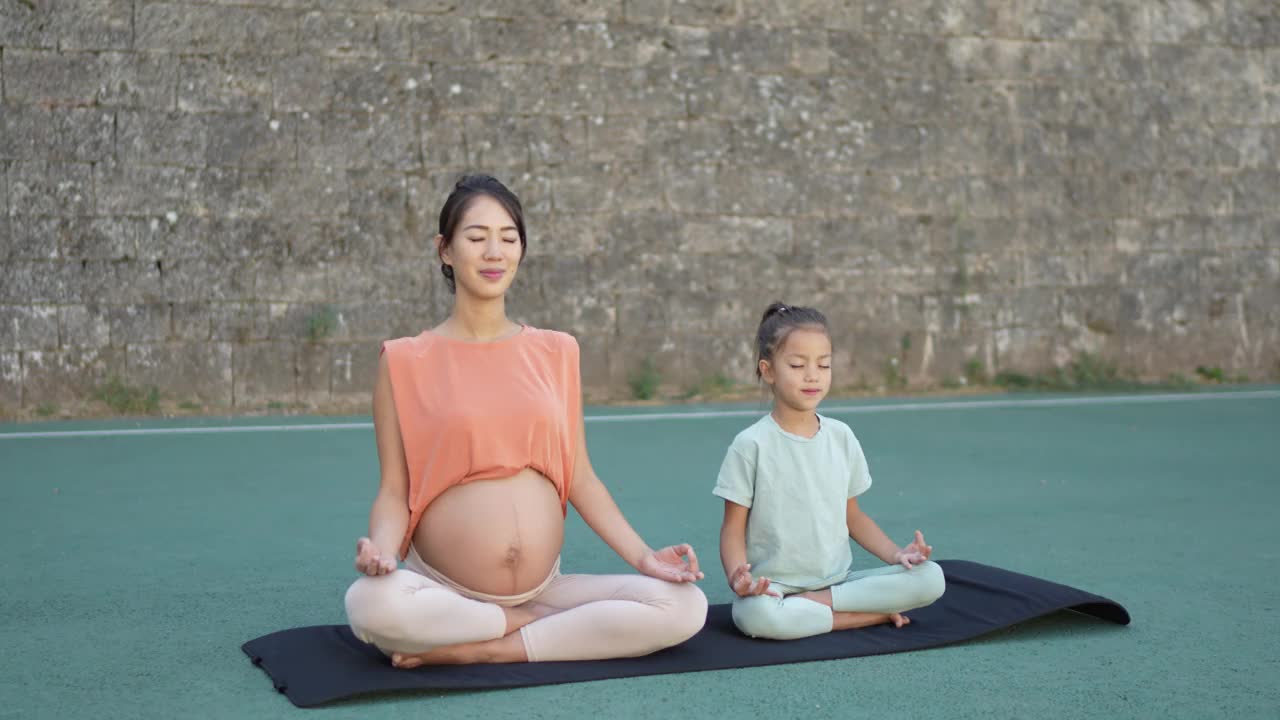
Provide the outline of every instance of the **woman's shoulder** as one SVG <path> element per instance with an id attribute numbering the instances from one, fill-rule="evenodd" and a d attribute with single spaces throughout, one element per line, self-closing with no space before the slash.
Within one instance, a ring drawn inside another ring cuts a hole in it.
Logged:
<path id="1" fill-rule="evenodd" d="M 380 352 L 395 356 L 399 356 L 409 352 L 423 348 L 427 340 L 429 333 L 425 331 L 415 336 L 408 336 L 389 339 L 382 342 Z"/>
<path id="2" fill-rule="evenodd" d="M 542 350 L 553 353 L 571 353 L 576 355 L 579 347 L 578 342 L 574 336 L 566 332 L 550 329 L 536 328 L 532 326 L 526 326 L 524 331 L 530 344 Z"/>

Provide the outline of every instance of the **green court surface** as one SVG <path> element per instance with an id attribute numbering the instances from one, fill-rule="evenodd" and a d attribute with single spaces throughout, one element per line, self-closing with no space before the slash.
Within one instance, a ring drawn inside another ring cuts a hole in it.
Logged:
<path id="1" fill-rule="evenodd" d="M 862 440 L 876 482 L 862 504 L 900 543 L 921 527 L 941 558 L 966 558 L 1044 577 L 1116 599 L 1133 614 L 1133 625 L 1119 628 L 1066 612 L 958 646 L 890 656 L 488 692 L 421 693 L 367 698 L 307 711 L 294 708 L 238 649 L 249 638 L 288 627 L 342 622 L 341 597 L 351 580 L 354 540 L 363 533 L 378 471 L 368 418 L 263 418 L 0 426 L 0 487 L 0 718 L 506 717 L 964 718 L 971 717 L 1280 717 L 1280 582 L 1277 578 L 1277 510 L 1280 506 L 1280 389 L 1255 390 L 1184 397 L 1009 397 L 828 403 Z M 721 503 L 709 493 L 728 442 L 763 406 L 751 404 L 716 408 L 589 409 L 588 438 L 593 462 L 631 521 L 651 545 L 688 541 L 697 548 L 708 576 L 701 585 L 712 602 L 729 602 L 716 548 Z M 572 513 L 563 563 L 568 571 L 613 572 L 628 570 Z M 29 435 L 115 429 L 145 430 L 136 434 Z M 174 433 L 193 426 L 237 432 Z M 860 567 L 876 562 L 859 552 Z"/>

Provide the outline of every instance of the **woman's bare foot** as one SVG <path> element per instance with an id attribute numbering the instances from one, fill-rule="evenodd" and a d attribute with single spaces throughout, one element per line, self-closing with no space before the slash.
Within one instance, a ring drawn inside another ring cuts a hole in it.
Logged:
<path id="1" fill-rule="evenodd" d="M 435 648 L 427 652 L 415 654 L 403 653 L 393 653 L 391 658 L 393 666 L 402 669 L 411 669 L 426 665 L 445 665 L 516 662 L 527 662 L 528 659 L 520 633 L 516 632 L 495 640 L 456 644 Z"/>
<path id="2" fill-rule="evenodd" d="M 506 617 L 506 634 L 508 635 L 518 630 L 522 627 L 546 616 L 560 612 L 558 608 L 534 602 L 528 602 L 518 606 L 502 608 Z"/>
<path id="3" fill-rule="evenodd" d="M 524 662 L 528 659 L 518 629 L 541 618 L 560 612 L 558 608 L 533 602 L 529 602 L 518 606 L 502 608 L 506 617 L 506 633 L 502 639 L 442 646 L 423 653 L 393 653 L 392 664 L 397 668 L 410 669 L 425 665 L 466 664 L 512 662 Z"/>

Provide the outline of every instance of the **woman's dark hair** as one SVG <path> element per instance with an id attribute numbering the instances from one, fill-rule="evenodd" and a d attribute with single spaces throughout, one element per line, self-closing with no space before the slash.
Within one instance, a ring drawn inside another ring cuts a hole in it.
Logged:
<path id="1" fill-rule="evenodd" d="M 521 260 L 527 249 L 527 240 L 521 203 L 516 195 L 498 180 L 490 175 L 464 175 L 456 183 L 440 212 L 438 233 L 443 237 L 442 248 L 450 245 L 453 235 L 466 212 L 475 199 L 481 196 L 489 196 L 501 205 L 512 219 L 518 232 L 521 248 Z M 456 284 L 452 267 L 442 262 L 441 271 L 445 278 L 451 293 L 456 292 Z"/>
<path id="2" fill-rule="evenodd" d="M 773 302 L 764 312 L 756 336 L 757 351 L 756 374 L 761 379 L 759 360 L 768 360 L 772 362 L 774 353 L 781 346 L 792 331 L 802 328 L 820 329 L 829 335 L 829 329 L 826 317 L 814 307 L 790 306 L 781 302 Z"/>

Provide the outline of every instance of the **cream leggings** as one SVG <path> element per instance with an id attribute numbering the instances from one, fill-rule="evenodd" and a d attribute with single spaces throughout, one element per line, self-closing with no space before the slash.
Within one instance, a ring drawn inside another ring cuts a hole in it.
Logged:
<path id="1" fill-rule="evenodd" d="M 507 622 L 501 607 L 510 607 L 532 601 L 562 610 L 521 627 L 520 632 L 529 661 L 587 660 L 644 655 L 685 641 L 701 629 L 706 619 L 707 601 L 702 592 L 693 584 L 676 584 L 640 575 L 560 575 L 558 561 L 545 581 L 537 588 L 518 596 L 493 596 L 468 590 L 429 567 L 411 547 L 404 568 L 383 576 L 359 578 L 347 591 L 344 604 L 353 634 L 387 652 L 422 653 L 441 646 L 503 638 Z"/>
<path id="2" fill-rule="evenodd" d="M 941 567 L 930 560 L 909 569 L 896 565 L 850 573 L 841 583 L 831 586 L 832 608 L 806 598 L 760 595 L 735 599 L 731 610 L 735 625 L 746 635 L 779 640 L 800 638 L 830 632 L 833 627 L 833 612 L 900 613 L 930 605 L 945 592 L 945 578 Z M 770 586 L 788 596 L 804 590 L 775 583 Z"/>

